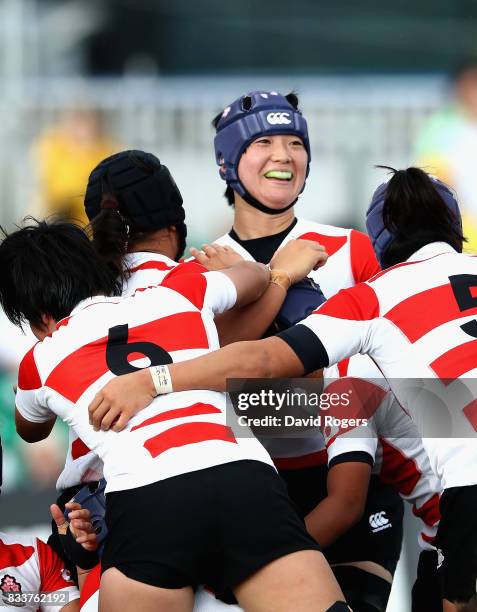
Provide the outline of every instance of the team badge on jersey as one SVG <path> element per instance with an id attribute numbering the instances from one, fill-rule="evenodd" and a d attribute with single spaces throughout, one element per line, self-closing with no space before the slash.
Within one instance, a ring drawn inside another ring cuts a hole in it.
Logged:
<path id="1" fill-rule="evenodd" d="M 0 590 L 2 594 L 2 600 L 6 605 L 11 606 L 21 607 L 25 604 L 22 602 L 13 602 L 8 598 L 8 594 L 14 593 L 21 594 L 21 584 L 12 576 L 6 574 L 1 578 L 0 585 Z"/>

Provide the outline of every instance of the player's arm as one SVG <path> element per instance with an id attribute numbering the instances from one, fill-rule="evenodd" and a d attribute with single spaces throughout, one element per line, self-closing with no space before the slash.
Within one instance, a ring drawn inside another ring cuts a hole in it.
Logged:
<path id="1" fill-rule="evenodd" d="M 225 390 L 227 378 L 273 378 L 302 376 L 305 370 L 304 364 L 291 347 L 279 337 L 271 337 L 264 340 L 234 343 L 196 359 L 177 363 L 169 364 L 169 371 L 174 391 L 181 391 L 195 389 Z M 90 423 L 97 429 L 108 430 L 115 421 L 113 429 L 118 432 L 123 429 L 131 417 L 141 409 L 150 404 L 156 393 L 150 371 L 146 368 L 137 372 L 117 377 L 108 382 L 95 396 L 89 407 Z M 310 371 L 317 369 L 313 367 Z"/>
<path id="2" fill-rule="evenodd" d="M 244 306 L 258 299 L 264 293 L 268 286 L 270 279 L 270 271 L 264 264 L 248 261 L 242 261 L 230 267 L 220 270 L 220 273 L 228 277 L 232 282 L 235 288 L 237 294 L 235 306 Z"/>
<path id="3" fill-rule="evenodd" d="M 363 457 L 356 456 L 356 461 L 348 460 L 334 464 L 329 470 L 327 480 L 327 486 L 328 496 L 319 503 L 305 518 L 305 523 L 308 531 L 323 548 L 327 547 L 359 521 L 364 512 L 372 466 L 372 460 L 369 455 L 365 458 L 366 453 L 361 453 Z"/>
<path id="4" fill-rule="evenodd" d="M 288 288 L 293 284 L 303 279 L 312 269 L 316 269 L 326 263 L 328 257 L 324 248 L 316 242 L 304 240 L 290 240 L 287 244 L 276 252 L 270 263 L 271 277 L 266 289 L 260 297 L 247 305 L 242 307 L 236 307 L 218 316 L 215 321 L 219 333 L 220 345 L 224 346 L 233 342 L 258 339 L 263 335 L 276 317 L 286 297 Z M 191 248 L 191 252 L 198 261 L 207 268 L 224 271 L 225 264 L 242 260 L 241 256 L 234 252 L 231 247 L 216 245 L 204 245 L 202 252 Z"/>
<path id="5" fill-rule="evenodd" d="M 32 443 L 40 441 L 48 437 L 51 432 L 56 421 L 56 415 L 53 416 L 48 420 L 44 422 L 36 422 L 30 421 L 24 417 L 21 414 L 17 407 L 15 411 L 15 423 L 17 432 L 21 438 L 27 442 Z"/>
<path id="6" fill-rule="evenodd" d="M 20 364 L 18 375 L 18 384 L 15 390 L 15 422 L 17 432 L 24 441 L 31 442 L 35 442 L 40 441 L 48 437 L 52 430 L 56 420 L 56 416 L 45 404 L 42 400 L 42 382 L 36 365 L 35 356 L 35 346 L 26 353 Z"/>
<path id="7" fill-rule="evenodd" d="M 345 306 L 351 301 L 350 311 L 354 309 L 356 299 L 340 296 L 341 292 L 302 322 L 272 338 L 249 342 L 238 342 L 195 359 L 171 364 L 165 368 L 167 383 L 162 392 L 208 389 L 218 391 L 225 391 L 227 378 L 266 378 L 297 377 L 307 374 L 359 352 L 368 330 L 367 322 L 332 317 L 334 308 L 340 313 L 346 313 Z M 148 405 L 157 394 L 148 369 L 112 379 L 97 393 L 89 407 L 90 421 L 95 428 L 106 430 L 116 421 L 114 429 L 118 431 L 124 428 L 128 420 L 140 410 Z M 360 285 L 347 291 L 355 292 Z M 327 316 L 320 316 L 325 308 Z"/>

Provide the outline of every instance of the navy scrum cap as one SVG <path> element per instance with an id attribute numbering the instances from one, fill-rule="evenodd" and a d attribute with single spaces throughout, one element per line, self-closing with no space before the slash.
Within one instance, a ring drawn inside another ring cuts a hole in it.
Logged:
<path id="1" fill-rule="evenodd" d="M 238 176 L 238 167 L 241 156 L 247 147 L 258 137 L 268 135 L 294 134 L 301 137 L 308 155 L 308 162 L 306 176 L 308 176 L 311 157 L 310 146 L 306 121 L 299 110 L 292 105 L 286 97 L 276 92 L 253 91 L 237 99 L 225 108 L 218 122 L 214 142 L 216 162 L 220 167 L 224 166 L 225 171 L 220 171 L 221 178 L 227 182 L 229 186 L 248 202 L 260 210 L 272 214 L 282 212 L 287 209 L 273 210 L 256 201 L 247 191 Z"/>
<path id="2" fill-rule="evenodd" d="M 398 233 L 385 227 L 383 217 L 383 209 L 386 196 L 388 181 L 379 186 L 374 193 L 366 215 L 366 227 L 379 263 L 383 267 L 383 256 L 396 237 Z M 460 231 L 462 230 L 460 210 L 456 198 L 448 186 L 432 175 L 428 175 L 432 181 L 436 190 L 446 205 L 452 213 L 457 227 Z"/>
<path id="3" fill-rule="evenodd" d="M 185 216 L 182 197 L 177 186 L 168 169 L 155 155 L 137 150 L 127 150 L 108 157 L 98 164 L 90 174 L 84 201 L 85 211 L 90 221 L 99 214 L 102 208 L 112 208 L 113 201 L 103 202 L 103 195 L 113 196 L 118 201 L 118 210 L 133 230 L 143 232 L 153 231 L 184 222 Z"/>

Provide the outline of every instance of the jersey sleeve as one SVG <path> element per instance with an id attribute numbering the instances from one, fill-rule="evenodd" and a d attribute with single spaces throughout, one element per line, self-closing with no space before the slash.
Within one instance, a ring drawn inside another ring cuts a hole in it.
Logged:
<path id="1" fill-rule="evenodd" d="M 322 417 L 324 422 L 323 433 L 327 449 L 329 467 L 341 463 L 359 461 L 373 465 L 375 460 L 378 438 L 373 413 L 379 406 L 385 393 L 381 388 L 376 387 L 366 380 L 349 376 L 340 377 L 340 371 L 337 365 L 325 370 L 324 375 L 324 392 L 329 400 L 330 406 Z M 340 398 L 339 402 L 331 402 L 333 398 Z"/>
<path id="2" fill-rule="evenodd" d="M 357 353 L 366 353 L 371 349 L 369 341 L 373 321 L 379 314 L 379 304 L 374 290 L 366 283 L 361 283 L 353 287 L 339 292 L 299 324 L 277 335 L 282 339 L 287 342 L 303 363 L 306 373 L 331 365 L 347 358 Z"/>
<path id="3" fill-rule="evenodd" d="M 68 601 L 70 602 L 80 597 L 79 591 L 65 567 L 64 563 L 53 549 L 41 540 L 37 539 L 36 543 L 41 583 L 40 588 L 40 592 L 44 593 L 59 592 L 64 592 L 68 593 Z M 64 604 L 57 606 L 52 606 L 50 603 L 46 608 L 41 607 L 41 610 L 60 611 Z"/>
<path id="4" fill-rule="evenodd" d="M 41 401 L 42 393 L 42 382 L 36 365 L 33 346 L 26 354 L 20 364 L 16 397 L 16 407 L 20 414 L 27 420 L 31 422 L 42 423 L 47 421 L 56 415 Z"/>
<path id="5" fill-rule="evenodd" d="M 205 309 L 217 314 L 234 307 L 237 298 L 237 294 L 234 283 L 224 274 L 220 272 L 213 271 L 204 273 L 173 274 L 169 275 L 161 282 L 161 286 L 169 288 L 181 294 L 200 310 Z"/>
<path id="6" fill-rule="evenodd" d="M 221 272 L 214 271 L 203 274 L 207 281 L 207 286 L 205 294 L 204 305 L 210 308 L 213 313 L 218 314 L 230 309 L 235 305 L 237 298 L 237 292 L 234 284 L 230 278 Z"/>
<path id="7" fill-rule="evenodd" d="M 381 269 L 373 249 L 369 237 L 365 234 L 356 230 L 351 230 L 350 237 L 350 252 L 351 266 L 355 284 L 366 281 L 376 274 L 381 271 Z"/>

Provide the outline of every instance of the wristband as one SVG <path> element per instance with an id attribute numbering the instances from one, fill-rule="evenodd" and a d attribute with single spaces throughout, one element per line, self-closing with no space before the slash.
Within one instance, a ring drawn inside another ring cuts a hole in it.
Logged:
<path id="1" fill-rule="evenodd" d="M 291 285 L 291 279 L 289 275 L 286 271 L 282 270 L 278 270 L 272 269 L 270 272 L 270 282 L 277 285 L 282 287 L 286 292 Z"/>
<path id="2" fill-rule="evenodd" d="M 149 371 L 154 385 L 156 396 L 173 392 L 171 374 L 170 376 L 169 368 L 165 365 L 158 365 L 149 367 Z"/>

